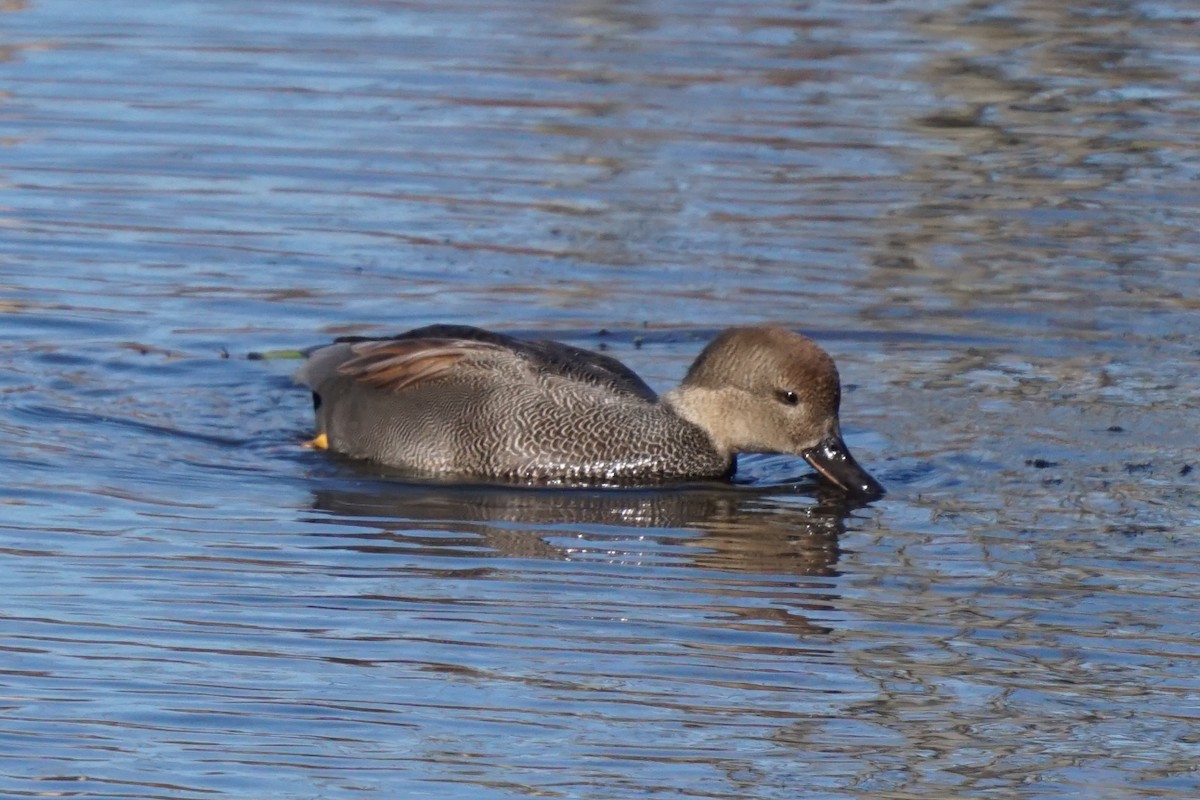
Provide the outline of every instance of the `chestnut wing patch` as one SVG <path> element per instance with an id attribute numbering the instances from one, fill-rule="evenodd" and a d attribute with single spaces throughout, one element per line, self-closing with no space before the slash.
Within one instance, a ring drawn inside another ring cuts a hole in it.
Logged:
<path id="1" fill-rule="evenodd" d="M 423 383 L 446 377 L 455 370 L 470 362 L 495 359 L 508 353 L 505 349 L 489 343 L 463 340 L 414 339 L 390 339 L 358 342 L 352 345 L 353 356 L 338 366 L 338 372 L 364 384 L 386 391 L 398 392 Z"/>

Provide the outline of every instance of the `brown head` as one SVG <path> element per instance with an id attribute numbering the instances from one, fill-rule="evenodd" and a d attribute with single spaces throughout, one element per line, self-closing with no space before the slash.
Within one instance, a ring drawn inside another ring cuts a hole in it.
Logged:
<path id="1" fill-rule="evenodd" d="M 883 494 L 882 486 L 853 460 L 842 439 L 839 426 L 840 380 L 834 360 L 812 340 L 781 327 L 758 326 L 733 328 L 724 331 L 700 353 L 680 387 L 663 397 L 684 417 L 707 431 L 719 449 L 728 452 L 777 452 L 802 456 L 828 481 L 850 493 L 873 497 Z"/>

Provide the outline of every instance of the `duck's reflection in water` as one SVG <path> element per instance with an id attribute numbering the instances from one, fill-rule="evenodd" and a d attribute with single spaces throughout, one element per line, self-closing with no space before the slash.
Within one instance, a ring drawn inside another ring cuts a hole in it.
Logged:
<path id="1" fill-rule="evenodd" d="M 765 488 L 716 483 L 646 489 L 562 489 L 417 483 L 375 478 L 366 480 L 328 482 L 314 492 L 313 508 L 325 512 L 317 521 L 353 527 L 342 546 L 366 552 L 400 551 L 445 556 L 488 556 L 566 560 L 628 560 L 639 554 L 652 561 L 742 572 L 812 576 L 833 575 L 839 554 L 838 539 L 856 505 L 812 482 Z"/>

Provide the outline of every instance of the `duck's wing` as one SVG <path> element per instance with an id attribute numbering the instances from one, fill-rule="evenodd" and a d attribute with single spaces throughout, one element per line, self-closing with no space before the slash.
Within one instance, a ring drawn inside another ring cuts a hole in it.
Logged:
<path id="1" fill-rule="evenodd" d="M 549 340 L 523 341 L 523 351 L 527 358 L 536 363 L 539 371 L 555 373 L 569 379 L 582 381 L 605 387 L 617 393 L 653 402 L 657 401 L 657 395 L 635 372 L 615 358 L 593 351 Z"/>
<path id="2" fill-rule="evenodd" d="M 407 339 L 360 342 L 350 346 L 349 357 L 338 365 L 337 372 L 359 382 L 385 391 L 396 392 L 427 382 L 450 376 L 455 370 L 472 369 L 484 369 L 513 358 L 505 349 L 486 343 L 463 340 Z"/>
<path id="3" fill-rule="evenodd" d="M 433 325 L 385 338 L 345 337 L 336 341 L 349 349 L 348 357 L 337 366 L 337 371 L 375 387 L 395 391 L 447 375 L 453 370 L 519 364 L 537 374 L 550 374 L 603 387 L 612 391 L 653 402 L 657 399 L 655 392 L 635 373 L 615 358 L 577 347 L 548 340 L 529 341 L 470 326 L 450 325 Z"/>

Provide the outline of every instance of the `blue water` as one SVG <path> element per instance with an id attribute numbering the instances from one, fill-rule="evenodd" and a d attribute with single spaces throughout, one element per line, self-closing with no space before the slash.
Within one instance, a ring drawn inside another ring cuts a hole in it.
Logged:
<path id="1" fill-rule="evenodd" d="M 856 3 L 613 2 L 175 3 L 58 1 L 0 4 L 0 774 L 3 797 L 874 798 L 1191 798 L 1200 794 L 1200 591 L 1195 254 L 1200 251 L 1198 12 L 1188 3 Z M 836 357 L 845 384 L 842 423 L 853 452 L 890 490 L 881 502 L 848 508 L 819 493 L 804 463 L 781 457 L 743 458 L 737 485 L 662 491 L 543 491 L 411 485 L 300 447 L 311 428 L 310 400 L 289 381 L 294 362 L 246 360 L 247 353 L 313 345 L 344 333 L 383 333 L 434 322 L 472 323 L 608 349 L 662 390 L 674 384 L 708 337 L 727 324 L 774 321 L 813 335 Z"/>

